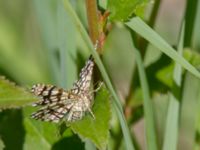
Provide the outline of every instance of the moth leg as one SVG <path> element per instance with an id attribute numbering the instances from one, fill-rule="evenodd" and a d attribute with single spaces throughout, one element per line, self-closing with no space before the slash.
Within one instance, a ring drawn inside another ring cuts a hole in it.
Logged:
<path id="1" fill-rule="evenodd" d="M 90 108 L 88 108 L 89 113 L 90 113 L 94 120 L 96 119 L 94 114 Z"/>
<path id="2" fill-rule="evenodd" d="M 90 95 L 99 91 L 101 88 L 103 84 L 103 82 L 100 82 L 97 88 L 91 91 L 90 90 Z"/>

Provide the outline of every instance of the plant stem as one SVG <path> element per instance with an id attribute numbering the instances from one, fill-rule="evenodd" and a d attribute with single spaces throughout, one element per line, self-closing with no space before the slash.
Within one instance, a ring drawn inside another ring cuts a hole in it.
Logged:
<path id="1" fill-rule="evenodd" d="M 94 45 L 96 43 L 96 39 L 97 41 L 99 36 L 98 23 L 98 15 L 97 4 L 96 0 L 86 0 L 86 5 L 87 17 L 89 29 L 89 34 L 91 39 Z"/>

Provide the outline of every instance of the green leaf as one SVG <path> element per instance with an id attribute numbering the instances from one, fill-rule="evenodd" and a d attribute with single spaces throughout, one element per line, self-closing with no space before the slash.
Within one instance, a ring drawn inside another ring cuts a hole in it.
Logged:
<path id="1" fill-rule="evenodd" d="M 141 8 L 149 1 L 147 0 L 122 0 L 124 1 L 120 0 L 109 0 L 108 3 L 108 10 L 111 12 L 110 19 L 113 20 L 123 21 L 126 20 L 134 14 L 132 13 L 136 13 L 136 12 L 140 14 L 141 13 L 141 9 L 139 8 Z"/>
<path id="2" fill-rule="evenodd" d="M 0 76 L 0 108 L 4 109 L 9 108 L 14 108 L 23 106 L 35 101 L 36 101 L 36 98 L 31 94 L 24 89 L 15 85 L 15 84 L 7 80 L 3 77 Z"/>
<path id="3" fill-rule="evenodd" d="M 153 45 L 156 47 L 172 59 L 186 69 L 199 78 L 200 78 L 200 74 L 198 70 L 187 61 L 174 50 L 166 41 L 162 38 L 152 29 L 138 17 L 132 18 L 130 22 L 126 23 L 127 26 L 131 28 L 131 29 L 139 34 Z"/>
<path id="4" fill-rule="evenodd" d="M 174 63 L 170 63 L 169 65 L 161 69 L 156 73 L 156 77 L 162 82 L 166 85 L 170 87 L 171 89 L 173 85 L 173 75 L 174 65 L 175 67 Z M 185 50 L 184 48 L 183 54 L 184 58 L 190 63 L 194 66 L 197 67 L 199 67 L 200 65 L 200 57 L 199 53 L 198 53 L 193 50 L 186 48 Z"/>
<path id="5" fill-rule="evenodd" d="M 52 145 L 60 138 L 59 133 L 58 135 L 57 130 L 58 132 L 56 124 L 51 123 L 47 122 L 43 122 L 36 120 L 30 118 L 30 114 L 33 112 L 34 108 L 27 107 L 23 109 L 24 113 L 24 126 L 26 131 L 26 135 L 24 141 L 24 149 L 31 150 L 40 149 L 47 150 L 51 149 Z"/>
<path id="6" fill-rule="evenodd" d="M 155 124 L 154 119 L 155 121 L 154 114 L 152 106 L 152 103 L 150 97 L 149 87 L 147 82 L 147 78 L 145 73 L 144 66 L 142 62 L 142 58 L 140 54 L 139 50 L 137 50 L 134 46 L 134 51 L 136 62 L 138 67 L 139 75 L 141 86 L 143 93 L 143 99 L 144 97 L 143 103 L 144 107 L 145 125 L 146 137 L 147 145 L 147 149 L 152 150 L 157 150 L 157 144 L 156 135 Z"/>
<path id="7" fill-rule="evenodd" d="M 0 150 L 2 150 L 6 147 L 5 146 L 2 140 L 1 139 L 0 137 Z"/>
<path id="8" fill-rule="evenodd" d="M 47 150 L 51 149 L 54 150 L 66 149 L 66 147 L 70 149 L 75 149 L 79 150 L 83 148 L 81 147 L 84 147 L 84 143 L 77 137 L 79 136 L 74 135 L 70 128 L 67 128 L 61 136 L 61 134 L 59 128 L 60 128 L 59 124 L 52 123 L 48 122 L 44 122 L 36 120 L 30 118 L 30 114 L 34 111 L 35 108 L 29 107 L 27 107 L 23 109 L 24 115 L 23 125 L 24 125 L 26 132 L 25 138 L 23 139 L 24 143 L 23 145 L 23 149 L 30 150 L 40 149 Z M 63 125 L 66 127 L 64 123 Z"/>
<path id="9" fill-rule="evenodd" d="M 190 49 L 186 48 L 185 50 L 184 48 L 184 54 L 183 54 L 185 59 L 189 61 L 190 63 L 196 67 L 199 67 L 200 65 L 200 54 L 192 49 Z"/>
<path id="10" fill-rule="evenodd" d="M 85 142 L 87 140 L 85 139 L 90 139 L 96 146 L 97 148 L 102 149 L 106 149 L 108 143 L 109 131 L 109 124 L 111 117 L 110 103 L 109 98 L 109 94 L 105 87 L 101 88 L 96 97 L 94 101 L 94 105 L 92 109 L 94 113 L 95 117 L 95 119 L 92 118 L 89 114 L 84 117 L 83 120 L 81 120 L 71 124 L 71 126 L 72 130 L 76 133 L 81 137 L 82 137 Z"/>
<path id="11" fill-rule="evenodd" d="M 22 149 L 24 141 L 25 133 L 23 125 L 23 118 L 21 109 L 10 109 L 6 110 L 3 110 L 0 114 L 0 136 L 2 139 L 7 150 L 8 149 L 16 149 L 16 146 L 18 149 Z"/>
<path id="12" fill-rule="evenodd" d="M 161 69 L 156 73 L 156 77 L 162 82 L 169 87 L 172 87 L 173 85 L 173 73 L 174 65 L 175 64 L 171 63 L 169 65 Z"/>
<path id="13" fill-rule="evenodd" d="M 66 148 L 69 150 L 83 150 L 84 148 L 84 144 L 78 136 L 74 134 L 74 135 L 69 137 L 65 137 L 61 139 L 57 142 L 55 143 L 51 149 L 52 150 L 66 150 Z M 84 149 L 87 150 L 92 150 L 90 149 Z M 95 149 L 97 148 L 93 149 L 93 150 L 97 150 Z"/>
<path id="14" fill-rule="evenodd" d="M 24 146 L 24 149 L 32 150 L 37 149 L 41 149 L 46 150 L 50 149 L 52 145 L 51 144 L 44 136 L 42 132 L 44 132 L 44 130 L 48 129 L 50 125 L 45 127 L 48 127 L 46 128 L 42 127 L 41 123 L 38 123 L 38 125 L 33 124 L 32 120 L 31 120 L 27 118 L 25 119 L 24 120 L 24 125 L 26 130 L 26 134 Z M 51 129 L 54 131 L 55 131 L 55 129 Z M 54 135 L 53 133 L 50 137 L 53 135 Z"/>

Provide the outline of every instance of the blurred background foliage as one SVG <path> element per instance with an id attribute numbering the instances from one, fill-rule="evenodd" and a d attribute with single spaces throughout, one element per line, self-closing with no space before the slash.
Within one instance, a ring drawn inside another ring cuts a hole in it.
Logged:
<path id="1" fill-rule="evenodd" d="M 103 50 L 102 61 L 113 84 L 122 102 L 124 113 L 128 123 L 135 149 L 149 149 L 145 145 L 146 137 L 144 124 L 143 91 L 140 85 L 135 57 L 135 53 L 131 52 L 132 47 L 132 43 L 131 39 L 133 35 L 136 48 L 140 50 L 150 91 L 150 95 L 153 103 L 153 109 L 155 117 L 156 136 L 158 149 L 179 149 L 183 150 L 196 149 L 200 149 L 200 113 L 199 109 L 200 103 L 200 80 L 184 70 L 180 71 L 176 75 L 177 65 L 174 61 L 136 34 L 131 35 L 129 30 L 120 22 L 114 22 L 107 38 Z M 36 83 L 45 83 L 54 84 L 69 89 L 77 78 L 80 70 L 90 53 L 86 44 L 79 32 L 69 13 L 65 9 L 62 1 L 48 0 L 31 0 L 33 1 L 19 0 L 12 1 L 6 0 L 0 0 L 0 75 L 1 75 L 23 87 L 29 88 Z M 130 4 L 130 8 L 139 6 L 132 12 L 139 16 L 145 21 L 175 49 L 179 49 L 179 44 L 183 46 L 183 51 L 181 55 L 194 66 L 198 68 L 200 64 L 200 32 L 199 28 L 200 24 L 200 4 L 198 0 L 189 1 L 175 0 L 165 0 L 145 1 L 124 2 L 122 6 L 113 0 L 108 1 L 108 7 L 111 11 L 110 21 L 131 19 L 134 15 L 132 14 L 120 13 L 127 7 L 125 3 Z M 30 120 L 29 116 L 35 109 L 28 106 L 18 109 L 1 110 L 0 115 L 0 149 L 14 150 L 27 149 L 51 149 L 55 150 L 64 149 L 96 149 L 90 138 L 86 140 L 81 136 L 75 135 L 69 127 L 60 134 L 62 126 Z M 107 145 L 108 149 L 126 149 L 125 144 L 115 110 L 112 109 L 112 104 L 111 102 L 112 118 L 110 121 L 110 127 L 106 126 L 107 130 L 110 128 L 109 139 L 106 134 L 107 141 L 102 145 Z M 85 28 L 88 29 L 85 1 L 73 0 L 71 4 Z M 5 96 L 11 99 L 25 97 L 23 103 L 27 100 L 31 102 L 35 99 L 28 94 L 16 95 L 12 90 Z M 99 0 L 99 5 L 102 9 L 107 7 L 106 0 Z M 183 20 L 185 20 L 185 29 L 182 28 L 183 24 Z M 183 38 L 181 43 L 181 33 L 184 33 Z M 104 98 L 104 92 L 99 96 Z M 176 99 L 171 95 L 176 94 Z M 117 5 L 119 10 L 115 11 Z M 131 11 L 127 8 L 127 13 Z M 105 105 L 109 108 L 109 104 Z M 75 124 L 74 128 L 78 128 Z M 3 86 L 4 82 L 0 83 Z"/>

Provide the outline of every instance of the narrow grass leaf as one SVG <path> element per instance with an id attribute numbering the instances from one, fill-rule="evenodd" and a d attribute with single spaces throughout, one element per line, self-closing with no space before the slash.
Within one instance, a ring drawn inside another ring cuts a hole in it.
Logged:
<path id="1" fill-rule="evenodd" d="M 59 78 L 58 73 L 60 70 L 59 70 L 56 52 L 57 51 L 56 26 L 56 11 L 52 8 L 57 8 L 52 6 L 56 4 L 54 4 L 53 1 L 43 0 L 45 1 L 35 0 L 33 1 L 33 5 L 35 9 L 37 18 L 40 26 L 43 39 L 44 39 L 45 45 L 47 48 L 46 55 L 51 73 L 50 75 L 52 80 L 52 82 L 57 83 L 59 82 Z"/>
<path id="2" fill-rule="evenodd" d="M 0 76 L 0 109 L 12 108 L 16 108 L 24 106 L 33 102 L 36 101 L 36 98 L 31 94 L 24 89 L 15 85 L 15 83 L 13 83 L 3 77 Z"/>
<path id="3" fill-rule="evenodd" d="M 173 79 L 174 83 L 172 89 L 172 93 L 174 94 L 170 94 L 170 98 L 168 110 L 166 126 L 165 131 L 165 133 L 163 145 L 163 150 L 176 150 L 177 148 L 178 134 L 179 126 L 178 121 L 179 123 L 179 114 L 180 92 L 182 76 L 182 68 L 180 64 L 176 63 L 175 66 L 173 73 Z M 178 45 L 178 52 L 180 56 L 182 56 L 183 50 L 184 34 L 185 26 L 184 21 L 181 29 Z"/>
<path id="4" fill-rule="evenodd" d="M 167 115 L 169 103 L 169 94 L 167 93 L 163 94 L 165 93 L 156 93 L 154 94 L 153 95 L 152 100 L 155 116 L 156 124 L 157 140 L 158 145 L 158 149 L 161 150 L 162 148 L 164 137 L 165 130 L 167 119 Z"/>
<path id="5" fill-rule="evenodd" d="M 168 98 L 170 98 L 169 102 L 167 118 L 165 130 L 164 140 L 163 147 L 162 149 L 165 150 L 176 150 L 177 144 L 177 138 L 178 126 L 179 110 L 179 104 L 177 99 L 171 94 L 169 95 L 170 97 Z"/>
<path id="6" fill-rule="evenodd" d="M 60 74 L 59 85 L 64 88 L 68 88 L 73 84 L 72 82 L 76 80 L 77 74 L 76 70 L 75 57 L 77 51 L 76 50 L 76 39 L 75 34 L 76 36 L 76 31 L 71 19 L 65 11 L 62 1 L 57 1 L 57 16 L 58 22 L 57 26 L 58 34 L 58 45 L 60 60 Z"/>
<path id="7" fill-rule="evenodd" d="M 114 106 L 117 112 L 119 118 L 123 133 L 125 141 L 126 147 L 129 150 L 133 150 L 134 148 L 131 138 L 127 123 L 125 117 L 123 113 L 122 108 L 119 97 L 117 95 L 115 91 L 107 74 L 102 62 L 101 61 L 97 53 L 94 49 L 94 48 L 86 31 L 80 21 L 70 4 L 68 0 L 64 0 L 64 2 L 65 10 L 69 13 L 72 18 L 72 20 L 76 26 L 78 31 L 86 43 L 88 47 L 88 48 L 92 53 L 95 59 L 95 61 L 97 65 L 98 66 L 104 80 L 106 84 L 114 99 Z"/>
<path id="8" fill-rule="evenodd" d="M 145 125 L 146 137 L 147 145 L 147 149 L 152 150 L 156 150 L 157 148 L 156 134 L 155 125 L 155 120 L 153 111 L 152 104 L 150 97 L 149 87 L 148 85 L 146 76 L 143 63 L 142 64 L 142 60 L 140 52 L 134 47 L 134 51 L 135 57 L 139 72 L 140 81 L 143 93 L 144 101 L 143 100 L 144 107 Z"/>
<path id="9" fill-rule="evenodd" d="M 187 70 L 199 78 L 200 78 L 200 74 L 198 70 L 196 69 L 173 49 L 169 44 L 154 31 L 145 23 L 138 17 L 136 17 L 130 20 L 130 21 L 126 23 L 127 26 L 131 28 L 131 29 L 139 34 L 153 45 L 163 52 L 164 53 L 171 58 L 176 62 L 178 63 Z"/>
<path id="10" fill-rule="evenodd" d="M 189 73 L 187 73 L 185 77 L 185 80 L 183 88 L 182 102 L 182 106 L 180 112 L 181 116 L 180 117 L 179 135 L 178 148 L 176 149 L 184 149 L 189 150 L 194 148 L 195 141 L 199 142 L 198 139 L 198 134 L 200 133 L 195 130 L 198 122 L 198 131 L 200 126 L 200 125 L 197 119 L 199 119 L 197 117 L 199 114 L 200 95 L 199 90 L 200 92 L 200 80 Z"/>
<path id="11" fill-rule="evenodd" d="M 200 36 L 200 32 L 199 28 L 200 24 L 200 2 L 198 2 L 197 5 L 197 9 L 196 16 L 194 24 L 194 28 L 193 31 L 194 29 L 193 33 L 192 42 L 192 47 L 197 50 L 198 49 L 200 48 L 200 41 L 199 43 Z"/>
<path id="12" fill-rule="evenodd" d="M 192 45 L 193 33 L 195 25 L 196 19 L 197 19 L 196 15 L 198 10 L 198 5 L 199 1 L 197 0 L 191 0 L 193 1 L 189 0 L 191 1 L 187 1 L 186 7 L 185 18 L 185 30 L 184 45 L 186 47 L 191 47 Z"/>

